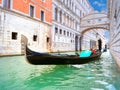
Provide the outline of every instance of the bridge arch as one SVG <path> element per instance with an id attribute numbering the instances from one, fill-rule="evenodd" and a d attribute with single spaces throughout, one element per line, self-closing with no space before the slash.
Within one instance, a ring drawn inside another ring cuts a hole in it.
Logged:
<path id="1" fill-rule="evenodd" d="M 109 29 L 105 27 L 90 27 L 88 28 L 84 29 L 86 30 L 82 30 L 81 35 L 82 35 L 88 31 L 91 30 L 95 30 L 99 29 L 108 30 L 109 32 Z"/>
<path id="2" fill-rule="evenodd" d="M 80 22 L 81 32 L 80 30 L 81 34 L 81 37 L 79 38 L 80 40 L 80 50 L 82 50 L 82 45 L 83 37 L 85 33 L 91 30 L 95 30 L 93 31 L 101 29 L 106 30 L 110 31 L 109 30 L 109 20 L 107 14 L 103 12 L 99 13 L 101 12 L 93 12 L 89 13 L 89 14 L 84 16 L 84 17 L 81 18 L 81 24 Z M 98 34 L 100 35 L 99 32 Z M 97 35 L 97 32 L 96 33 Z"/>
<path id="3" fill-rule="evenodd" d="M 109 28 L 103 27 L 90 27 L 86 29 L 81 32 L 81 35 L 79 39 L 80 41 L 80 52 L 82 49 L 82 45 L 83 37 L 85 33 L 91 30 L 96 30 L 101 29 L 109 31 Z"/>
<path id="4" fill-rule="evenodd" d="M 82 34 L 83 33 L 90 29 L 95 29 L 93 28 L 98 29 L 104 29 L 109 30 L 109 20 L 107 14 L 103 12 L 99 13 L 100 12 L 92 12 L 87 15 L 85 15 L 85 16 L 81 18 L 81 22 L 80 25 Z"/>

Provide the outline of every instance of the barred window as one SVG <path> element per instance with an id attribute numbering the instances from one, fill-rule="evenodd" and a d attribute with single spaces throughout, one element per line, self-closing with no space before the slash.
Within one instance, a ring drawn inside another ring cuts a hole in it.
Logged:
<path id="1" fill-rule="evenodd" d="M 33 41 L 37 41 L 37 35 L 33 35 Z"/>
<path id="2" fill-rule="evenodd" d="M 12 32 L 12 40 L 17 40 L 17 32 Z"/>
<path id="3" fill-rule="evenodd" d="M 59 28 L 55 27 L 55 34 L 58 34 L 58 29 Z"/>
<path id="4" fill-rule="evenodd" d="M 62 29 L 60 29 L 60 34 L 62 34 Z"/>

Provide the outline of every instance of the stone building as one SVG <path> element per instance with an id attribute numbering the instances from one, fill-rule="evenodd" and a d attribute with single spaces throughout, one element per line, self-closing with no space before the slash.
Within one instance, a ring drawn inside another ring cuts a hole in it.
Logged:
<path id="1" fill-rule="evenodd" d="M 52 51 L 73 51 L 77 50 L 76 51 L 80 50 L 80 43 L 81 29 L 80 25 L 81 21 L 81 18 L 88 14 L 93 10 L 88 1 L 89 0 L 53 0 L 53 18 L 52 35 Z"/>
<path id="2" fill-rule="evenodd" d="M 81 42 L 81 36 L 83 28 L 82 29 L 81 23 L 85 25 L 86 26 L 86 22 L 82 22 L 83 19 L 92 12 L 94 11 L 90 4 L 89 4 L 88 0 L 39 0 L 41 1 L 35 0 L 0 0 L 0 55 L 22 54 L 24 53 L 24 39 L 22 35 L 26 36 L 28 39 L 28 46 L 33 50 L 40 52 L 47 52 L 68 51 L 78 51 L 81 49 L 81 45 L 83 49 L 89 49 L 94 46 L 95 46 L 96 42 L 96 34 L 98 33 L 93 30 L 89 31 L 84 34 L 83 42 Z M 87 23 L 89 23 L 88 19 Z"/>
<path id="3" fill-rule="evenodd" d="M 120 0 L 108 0 L 108 16 L 110 20 L 110 51 L 112 55 L 119 67 L 120 67 Z"/>
<path id="4" fill-rule="evenodd" d="M 50 51 L 51 44 L 50 41 L 51 34 L 52 20 L 52 0 L 15 0 L 0 0 L 0 55 L 7 55 L 16 54 L 20 54 L 24 53 L 24 41 L 22 37 L 22 34 L 26 36 L 28 39 L 28 43 L 29 47 L 33 49 L 34 50 L 42 52 L 46 52 Z"/>

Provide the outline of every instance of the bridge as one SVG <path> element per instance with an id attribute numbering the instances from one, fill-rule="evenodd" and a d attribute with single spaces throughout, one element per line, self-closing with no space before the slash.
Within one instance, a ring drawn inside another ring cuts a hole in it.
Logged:
<path id="1" fill-rule="evenodd" d="M 100 29 L 109 30 L 109 20 L 107 14 L 103 12 L 101 13 L 95 12 L 93 12 L 87 15 L 82 18 L 81 19 L 81 25 L 80 23 L 81 29 L 81 34 L 83 34 L 87 31 L 95 29 Z"/>
<path id="2" fill-rule="evenodd" d="M 107 14 L 103 12 L 99 13 L 101 12 L 91 12 L 91 13 L 81 18 L 81 22 L 80 24 L 81 30 L 80 31 L 81 35 L 80 38 L 78 38 L 80 42 L 81 43 L 75 43 L 80 45 L 76 45 L 77 47 L 76 48 L 76 52 L 78 50 L 78 46 L 81 51 L 82 49 L 82 45 L 83 47 L 82 43 L 84 34 L 89 31 L 92 30 L 94 30 L 96 33 L 102 37 L 105 37 L 102 35 L 100 35 L 101 34 L 97 31 L 102 30 L 109 30 L 109 20 Z"/>

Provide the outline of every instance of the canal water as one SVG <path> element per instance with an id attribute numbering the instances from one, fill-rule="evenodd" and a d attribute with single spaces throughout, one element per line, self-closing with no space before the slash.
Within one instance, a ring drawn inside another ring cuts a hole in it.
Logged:
<path id="1" fill-rule="evenodd" d="M 86 64 L 80 66 L 80 68 L 77 68 L 73 66 L 69 65 L 51 65 L 53 66 L 41 65 L 35 66 L 30 64 L 26 61 L 24 56 L 18 56 L 4 57 L 0 57 L 0 90 L 120 90 L 120 71 L 117 67 L 114 61 L 111 57 L 109 53 L 110 52 L 107 52 L 103 53 L 100 59 L 100 60 Z"/>

